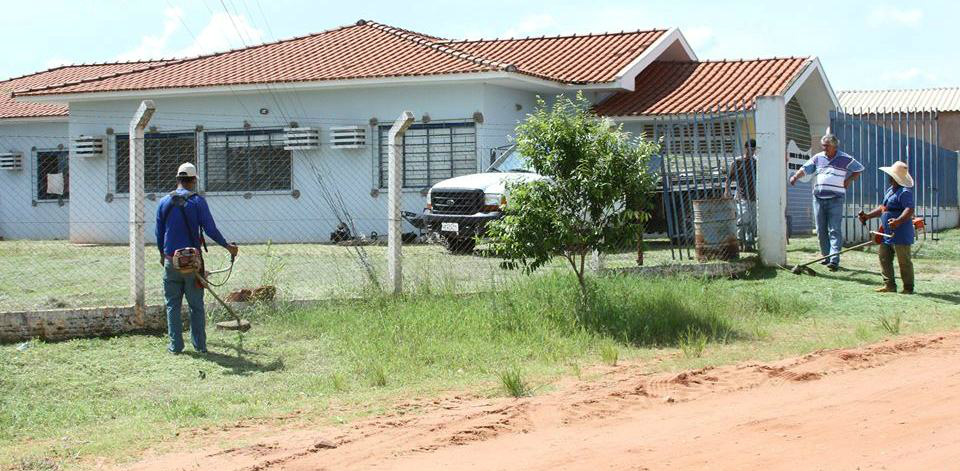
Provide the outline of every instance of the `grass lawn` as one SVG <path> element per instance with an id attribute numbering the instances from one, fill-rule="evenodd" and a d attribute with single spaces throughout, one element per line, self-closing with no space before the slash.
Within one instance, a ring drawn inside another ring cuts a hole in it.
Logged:
<path id="1" fill-rule="evenodd" d="M 506 395 L 505 382 L 516 386 L 518 377 L 540 393 L 561 376 L 578 375 L 589 366 L 615 360 L 640 362 L 652 371 L 673 370 L 752 359 L 769 360 L 822 349 L 867 344 L 892 336 L 959 328 L 960 231 L 949 231 L 937 245 L 927 241 L 916 261 L 918 295 L 874 294 L 871 289 L 880 284 L 875 253 L 854 253 L 843 257 L 844 271 L 804 277 L 775 269 L 756 269 L 740 280 L 648 279 L 624 276 L 596 279 L 590 301 L 579 304 L 575 278 L 562 270 L 504 285 L 498 292 L 464 295 L 442 290 L 399 298 L 376 297 L 331 303 L 315 309 L 250 313 L 255 328 L 245 335 L 209 331 L 210 356 L 166 354 L 164 337 L 147 335 L 0 346 L 0 465 L 21 470 L 92 466 L 94 456 L 124 462 L 144 449 L 170 443 L 178 432 L 249 418 L 276 417 L 297 411 L 298 420 L 320 423 L 340 423 L 388 408 L 396 401 L 460 391 L 485 395 Z M 814 239 L 794 239 L 790 246 L 790 263 L 813 257 Z M 656 356 L 665 361 L 642 363 Z"/>
<path id="2" fill-rule="evenodd" d="M 129 303 L 129 252 L 126 246 L 81 246 L 62 241 L 0 241 L 0 312 L 18 310 L 125 305 Z M 370 285 L 366 270 L 357 262 L 356 248 L 316 244 L 242 245 L 233 275 L 225 286 L 218 290 L 224 293 L 243 287 L 250 288 L 265 284 L 277 285 L 284 299 L 324 299 L 359 295 Z M 404 247 L 404 272 L 407 288 L 412 291 L 467 291 L 490 290 L 518 277 L 518 272 L 500 270 L 498 258 L 452 255 L 439 245 L 410 245 Z M 146 247 L 146 294 L 148 304 L 162 304 L 162 271 L 155 245 Z M 363 248 L 368 255 L 377 279 L 386 284 L 386 246 L 368 246 Z M 226 266 L 228 258 L 225 250 L 211 243 L 207 261 L 210 271 Z M 660 244 L 646 254 L 646 264 L 658 264 L 672 261 L 669 249 Z M 610 257 L 610 266 L 628 266 L 634 264 L 636 254 L 631 252 Z M 566 269 L 565 262 L 558 260 L 550 266 Z M 210 281 L 218 283 L 221 277 L 215 275 Z"/>

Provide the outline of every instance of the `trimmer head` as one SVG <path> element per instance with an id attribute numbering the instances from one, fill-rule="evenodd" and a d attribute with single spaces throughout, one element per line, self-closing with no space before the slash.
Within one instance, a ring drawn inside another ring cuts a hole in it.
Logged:
<path id="1" fill-rule="evenodd" d="M 216 328 L 219 330 L 228 330 L 244 332 L 250 330 L 251 326 L 250 322 L 246 320 L 230 320 L 226 321 L 216 322 Z"/>
<path id="2" fill-rule="evenodd" d="M 795 265 L 790 271 L 793 273 L 798 275 L 803 274 L 807 274 L 812 276 L 816 276 L 817 272 L 808 266 L 804 265 Z"/>

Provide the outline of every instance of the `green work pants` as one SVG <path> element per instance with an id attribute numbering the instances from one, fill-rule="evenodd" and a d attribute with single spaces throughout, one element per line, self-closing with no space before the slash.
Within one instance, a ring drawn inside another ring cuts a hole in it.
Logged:
<path id="1" fill-rule="evenodd" d="M 905 290 L 912 291 L 914 287 L 914 271 L 911 256 L 911 245 L 889 244 L 880 244 L 878 251 L 884 284 L 888 287 L 896 289 L 896 279 L 893 264 L 895 254 L 899 265 L 901 279 L 902 279 Z"/>

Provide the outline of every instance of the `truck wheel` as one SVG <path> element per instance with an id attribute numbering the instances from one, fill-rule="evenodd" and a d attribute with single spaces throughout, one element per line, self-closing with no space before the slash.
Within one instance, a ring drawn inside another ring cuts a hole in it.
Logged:
<path id="1" fill-rule="evenodd" d="M 444 244 L 448 251 L 453 254 L 468 254 L 472 253 L 475 247 L 475 239 L 471 238 L 460 238 L 444 237 Z"/>

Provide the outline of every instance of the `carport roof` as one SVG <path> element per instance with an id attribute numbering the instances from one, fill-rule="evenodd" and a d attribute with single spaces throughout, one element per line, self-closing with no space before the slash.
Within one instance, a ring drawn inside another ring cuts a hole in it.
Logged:
<path id="1" fill-rule="evenodd" d="M 756 97 L 768 95 L 782 95 L 812 62 L 811 58 L 790 57 L 744 60 L 706 61 L 698 62 L 655 62 L 643 70 L 636 78 L 635 92 L 618 92 L 596 106 L 595 111 L 602 116 L 620 117 L 688 113 L 702 111 L 724 111 L 752 105 Z"/>
<path id="2" fill-rule="evenodd" d="M 960 86 L 950 88 L 905 89 L 893 90 L 856 90 L 842 91 L 838 92 L 838 98 L 843 108 L 851 113 L 872 112 L 923 111 L 955 112 L 960 111 Z"/>

